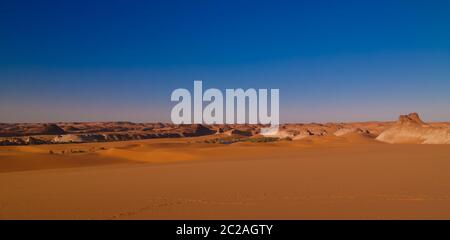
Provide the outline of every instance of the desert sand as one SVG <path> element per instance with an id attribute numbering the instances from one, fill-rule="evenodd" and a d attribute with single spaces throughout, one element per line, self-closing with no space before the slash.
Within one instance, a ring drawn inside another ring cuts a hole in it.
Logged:
<path id="1" fill-rule="evenodd" d="M 236 138 L 225 129 L 218 133 L 192 137 L 162 138 L 138 140 L 56 144 L 34 144 L 0 147 L 0 219 L 450 219 L 450 146 L 443 144 L 422 144 L 412 143 L 394 144 L 376 140 L 385 131 L 393 131 L 398 128 L 399 121 L 395 123 L 356 123 L 342 127 L 323 125 L 317 128 L 302 129 L 297 125 L 295 137 L 285 137 L 274 140 L 256 135 Z M 294 132 L 288 125 L 285 134 Z M 322 131 L 325 126 L 328 130 L 327 135 Z"/>

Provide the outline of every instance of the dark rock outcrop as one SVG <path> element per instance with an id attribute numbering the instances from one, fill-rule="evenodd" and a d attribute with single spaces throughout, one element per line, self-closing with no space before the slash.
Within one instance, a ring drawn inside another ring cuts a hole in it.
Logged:
<path id="1" fill-rule="evenodd" d="M 55 124 L 47 124 L 43 127 L 45 128 L 38 134 L 43 135 L 61 135 L 67 133 L 64 130 L 57 125 Z"/>

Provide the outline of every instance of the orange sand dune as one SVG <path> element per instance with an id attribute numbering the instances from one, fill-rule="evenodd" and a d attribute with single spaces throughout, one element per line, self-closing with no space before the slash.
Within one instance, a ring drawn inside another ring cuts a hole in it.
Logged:
<path id="1" fill-rule="evenodd" d="M 351 134 L 342 136 L 313 137 L 296 141 L 282 141 L 262 143 L 242 142 L 230 144 L 205 144 L 202 137 L 178 139 L 161 139 L 121 142 L 4 147 L 0 147 L 0 219 L 450 219 L 450 148 L 446 145 L 396 145 L 381 143 L 365 136 Z"/>

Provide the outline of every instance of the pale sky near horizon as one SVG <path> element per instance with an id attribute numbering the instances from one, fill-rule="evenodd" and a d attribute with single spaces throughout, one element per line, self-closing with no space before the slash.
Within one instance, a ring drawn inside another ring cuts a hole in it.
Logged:
<path id="1" fill-rule="evenodd" d="M 193 89 L 193 80 L 202 80 L 205 88 L 276 88 L 280 89 L 280 122 L 325 122 L 338 121 L 395 120 L 399 115 L 417 111 L 425 121 L 450 121 L 450 1 L 296 1 L 109 1 L 24 1 L 0 1 L 0 122 L 115 121 L 154 122 L 169 122 L 172 105 L 170 94 L 176 88 Z"/>

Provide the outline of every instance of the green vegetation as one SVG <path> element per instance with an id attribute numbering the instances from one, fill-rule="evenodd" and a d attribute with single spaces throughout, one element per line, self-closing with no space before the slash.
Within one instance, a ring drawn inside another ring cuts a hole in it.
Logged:
<path id="1" fill-rule="evenodd" d="M 243 137 L 230 136 L 230 137 L 217 138 L 204 140 L 203 143 L 216 144 L 230 144 L 238 142 L 244 142 L 261 143 L 274 142 L 280 140 L 279 138 L 271 137 L 255 137 L 251 138 Z"/>
<path id="2" fill-rule="evenodd" d="M 245 139 L 245 142 L 252 142 L 259 143 L 274 142 L 279 140 L 279 138 L 271 137 L 259 137 L 255 138 L 249 138 Z"/>

